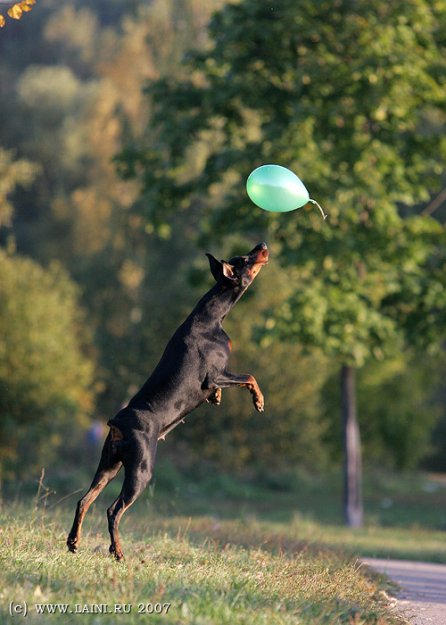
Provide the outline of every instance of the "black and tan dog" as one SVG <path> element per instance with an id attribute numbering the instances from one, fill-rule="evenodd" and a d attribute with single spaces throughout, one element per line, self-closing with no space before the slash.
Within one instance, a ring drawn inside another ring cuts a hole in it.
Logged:
<path id="1" fill-rule="evenodd" d="M 260 243 L 245 256 L 234 257 L 227 261 L 219 261 L 208 253 L 210 268 L 217 284 L 201 298 L 191 313 L 171 338 L 155 370 L 139 391 L 117 415 L 108 421 L 110 429 L 104 445 L 99 465 L 89 490 L 78 503 L 72 528 L 67 540 L 68 549 L 74 553 L 79 545 L 82 523 L 87 510 L 107 484 L 116 476 L 120 468 L 124 465 L 125 475 L 121 493 L 107 511 L 109 531 L 111 538 L 110 552 L 120 561 L 123 557 L 118 531 L 118 525 L 123 514 L 135 501 L 150 481 L 154 464 L 157 442 L 180 423 L 186 415 L 205 401 L 219 405 L 221 398 L 221 389 L 233 386 L 244 386 L 251 392 L 256 410 L 260 412 L 264 410 L 264 398 L 254 377 L 248 374 L 240 375 L 229 373 L 226 368 L 231 348 L 231 340 L 222 327 L 224 318 L 254 280 L 263 265 L 267 264 L 269 255 L 266 243 Z"/>

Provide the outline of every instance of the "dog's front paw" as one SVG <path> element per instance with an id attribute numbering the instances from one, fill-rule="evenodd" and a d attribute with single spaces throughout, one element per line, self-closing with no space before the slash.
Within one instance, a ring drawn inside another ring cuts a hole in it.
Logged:
<path id="1" fill-rule="evenodd" d="M 253 402 L 255 407 L 258 412 L 263 412 L 264 410 L 264 398 L 263 394 L 259 392 L 253 396 Z"/>
<path id="2" fill-rule="evenodd" d="M 218 406 L 221 404 L 222 392 L 221 388 L 217 388 L 208 398 L 206 401 L 215 405 Z"/>

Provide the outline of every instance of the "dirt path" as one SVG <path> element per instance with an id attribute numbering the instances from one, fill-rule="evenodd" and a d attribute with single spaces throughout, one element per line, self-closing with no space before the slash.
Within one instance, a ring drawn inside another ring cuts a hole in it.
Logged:
<path id="1" fill-rule="evenodd" d="M 396 610 L 403 615 L 414 625 L 446 625 L 446 565 L 442 565 L 407 561 L 366 558 L 362 560 L 378 572 L 386 574 L 401 587 L 396 596 Z"/>

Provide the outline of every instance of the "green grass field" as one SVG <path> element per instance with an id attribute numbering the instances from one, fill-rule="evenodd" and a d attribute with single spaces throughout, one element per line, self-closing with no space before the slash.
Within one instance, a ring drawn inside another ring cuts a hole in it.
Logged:
<path id="1" fill-rule="evenodd" d="M 27 608 L 26 623 L 132 623 L 153 622 L 190 625 L 257 624 L 329 625 L 394 624 L 400 622 L 388 606 L 386 580 L 371 574 L 358 560 L 361 555 L 393 556 L 446 562 L 444 525 L 445 489 L 439 477 L 411 476 L 390 480 L 388 476 L 376 477 L 366 484 L 367 523 L 364 529 L 355 532 L 342 527 L 336 484 L 308 477 L 282 479 L 268 484 L 209 475 L 200 480 L 178 476 L 172 468 L 160 466 L 161 477 L 125 516 L 121 526 L 126 563 L 118 564 L 109 557 L 105 510 L 119 486 L 118 482 L 101 496 L 86 518 L 83 542 L 77 555 L 67 553 L 65 542 L 78 494 L 57 502 L 61 495 L 41 489 L 37 498 L 5 498 L 0 513 L 0 623 L 19 622 L 22 617 L 9 612 Z M 128 613 L 115 615 L 102 613 L 116 609 Z M 55 614 L 38 614 L 50 605 Z"/>
<path id="2" fill-rule="evenodd" d="M 34 512 L 22 506 L 1 514 L 2 537 L 0 591 L 2 615 L 1 622 L 16 622 L 19 617 L 9 615 L 10 602 L 27 607 L 28 613 L 25 623 L 46 622 L 81 623 L 120 622 L 116 616 L 94 613 L 99 610 L 132 609 L 131 613 L 118 617 L 127 623 L 145 622 L 149 619 L 164 623 L 205 624 L 263 624 L 397 623 L 388 613 L 381 583 L 369 576 L 356 560 L 289 535 L 255 522 L 228 521 L 221 524 L 209 518 L 187 519 L 183 517 L 168 520 L 149 518 L 148 522 L 139 514 L 123 523 L 127 558 L 124 564 L 115 563 L 107 554 L 108 543 L 103 516 L 96 511 L 91 517 L 81 550 L 75 556 L 65 551 L 64 540 L 69 521 L 67 513 Z M 58 605 L 56 614 L 38 615 L 45 604 Z"/>

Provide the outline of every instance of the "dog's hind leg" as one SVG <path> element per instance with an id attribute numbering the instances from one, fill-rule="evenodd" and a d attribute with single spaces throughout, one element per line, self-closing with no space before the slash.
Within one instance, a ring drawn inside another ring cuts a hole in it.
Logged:
<path id="1" fill-rule="evenodd" d="M 122 450 L 122 457 L 125 473 L 123 485 L 120 495 L 107 510 L 108 524 L 111 539 L 110 552 L 118 561 L 124 559 L 118 531 L 119 524 L 123 514 L 136 500 L 151 480 L 157 447 L 158 431 L 149 434 L 141 432 L 134 432 L 131 440 L 126 440 Z"/>
<path id="2" fill-rule="evenodd" d="M 89 508 L 105 487 L 117 474 L 122 465 L 122 463 L 118 455 L 116 442 L 121 438 L 119 431 L 112 426 L 104 444 L 99 464 L 95 475 L 88 491 L 78 502 L 72 528 L 68 536 L 67 541 L 68 548 L 72 553 L 76 552 L 80 541 L 81 531 L 83 520 Z"/>

